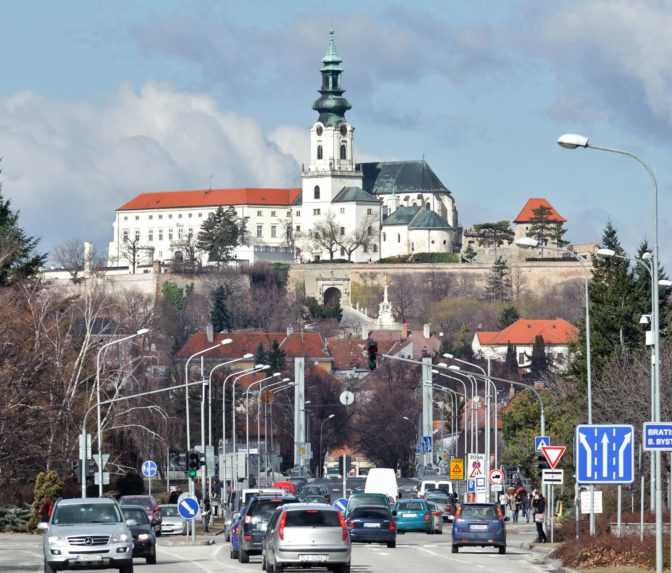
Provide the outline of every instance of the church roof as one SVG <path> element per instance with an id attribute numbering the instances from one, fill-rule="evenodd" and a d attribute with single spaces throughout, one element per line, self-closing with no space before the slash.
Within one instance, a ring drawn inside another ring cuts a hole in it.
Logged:
<path id="1" fill-rule="evenodd" d="M 413 218 L 409 224 L 409 229 L 451 229 L 451 227 L 447 220 L 433 211 L 426 209 L 419 209 L 419 211 Z"/>
<path id="2" fill-rule="evenodd" d="M 295 188 L 232 188 L 228 189 L 215 189 L 142 193 L 119 207 L 118 211 L 133 210 L 166 209 L 198 207 L 208 207 L 238 205 L 291 205 L 301 194 L 301 189 Z"/>
<path id="3" fill-rule="evenodd" d="M 378 195 L 388 194 L 437 193 L 451 194 L 425 160 L 412 160 L 410 161 L 380 162 L 364 163 L 360 164 L 363 177 L 363 189 L 369 193 Z"/>
<path id="4" fill-rule="evenodd" d="M 567 220 L 559 214 L 546 198 L 530 198 L 526 203 L 514 221 L 516 223 L 528 223 L 533 222 L 535 218 L 534 211 L 544 206 L 549 212 L 547 220 L 550 222 L 559 223 L 563 223 Z"/>
<path id="5" fill-rule="evenodd" d="M 332 202 L 348 202 L 379 203 L 379 200 L 373 195 L 358 187 L 353 187 L 347 186 L 342 188 L 340 192 L 335 196 Z"/>
<path id="6" fill-rule="evenodd" d="M 421 209 L 420 207 L 411 207 L 401 206 L 386 218 L 384 220 L 382 224 L 383 226 L 402 225 L 404 226 L 409 224 Z"/>

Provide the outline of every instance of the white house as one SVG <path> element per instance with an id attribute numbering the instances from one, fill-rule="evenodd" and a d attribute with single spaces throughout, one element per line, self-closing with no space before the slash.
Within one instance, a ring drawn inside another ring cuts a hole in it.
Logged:
<path id="1" fill-rule="evenodd" d="M 506 358 L 508 346 L 511 345 L 514 349 L 518 366 L 527 369 L 530 365 L 534 341 L 537 336 L 543 336 L 546 354 L 553 368 L 559 371 L 564 371 L 568 368 L 570 355 L 570 346 L 578 339 L 578 331 L 576 327 L 564 319 L 540 320 L 532 320 L 520 319 L 501 331 L 476 331 L 472 343 L 472 351 L 476 357 L 504 362 Z"/>

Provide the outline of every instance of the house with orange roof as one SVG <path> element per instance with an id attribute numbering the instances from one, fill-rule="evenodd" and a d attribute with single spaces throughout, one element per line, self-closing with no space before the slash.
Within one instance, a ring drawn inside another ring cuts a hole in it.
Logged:
<path id="1" fill-rule="evenodd" d="M 531 361 L 533 345 L 536 337 L 541 336 L 544 341 L 546 354 L 553 369 L 560 372 L 566 371 L 570 363 L 570 351 L 572 344 L 578 339 L 578 330 L 574 325 L 563 319 L 539 320 L 520 319 L 501 331 L 476 331 L 472 343 L 472 350 L 475 357 L 505 362 L 508 348 L 510 344 L 514 349 L 518 366 L 523 369 L 529 368 Z"/>
<path id="2" fill-rule="evenodd" d="M 514 240 L 529 236 L 531 230 L 534 224 L 538 222 L 540 214 L 545 214 L 544 219 L 547 224 L 560 226 L 568 221 L 562 216 L 558 212 L 546 198 L 529 198 L 514 220 Z M 558 247 L 549 241 L 544 246 Z"/>

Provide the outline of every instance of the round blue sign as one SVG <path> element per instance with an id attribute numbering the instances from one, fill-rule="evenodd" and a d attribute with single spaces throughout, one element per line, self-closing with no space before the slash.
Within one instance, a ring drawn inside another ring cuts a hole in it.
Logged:
<path id="1" fill-rule="evenodd" d="M 190 497 L 185 497 L 178 505 L 178 511 L 181 517 L 186 520 L 192 520 L 196 518 L 199 513 L 200 509 L 199 504 L 196 498 Z"/>
<path id="2" fill-rule="evenodd" d="M 142 473 L 144 477 L 152 478 L 157 476 L 157 464 L 152 460 L 148 460 L 143 462 L 142 467 Z"/>
<path id="3" fill-rule="evenodd" d="M 345 513 L 346 511 L 348 501 L 344 498 L 340 498 L 333 503 L 333 507 L 342 513 Z"/>

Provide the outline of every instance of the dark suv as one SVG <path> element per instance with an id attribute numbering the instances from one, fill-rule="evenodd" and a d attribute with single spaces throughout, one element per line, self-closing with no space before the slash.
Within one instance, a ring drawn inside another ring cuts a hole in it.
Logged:
<path id="1" fill-rule="evenodd" d="M 122 505 L 142 506 L 146 513 L 147 517 L 150 522 L 156 536 L 161 536 L 161 530 L 162 518 L 160 508 L 154 497 L 150 495 L 128 495 L 120 497 L 119 502 Z"/>
<path id="2" fill-rule="evenodd" d="M 275 510 L 282 505 L 300 502 L 297 497 L 288 495 L 280 496 L 270 496 L 260 495 L 252 498 L 249 503 L 243 520 L 241 524 L 240 539 L 240 546 L 238 558 L 241 563 L 249 563 L 249 555 L 260 555 L 262 552 L 263 541 L 265 536 L 268 524 Z"/>

